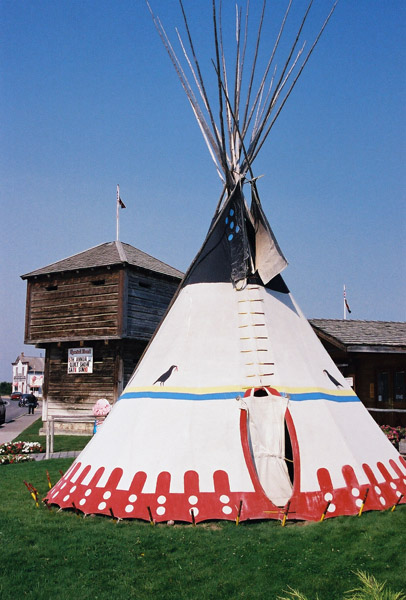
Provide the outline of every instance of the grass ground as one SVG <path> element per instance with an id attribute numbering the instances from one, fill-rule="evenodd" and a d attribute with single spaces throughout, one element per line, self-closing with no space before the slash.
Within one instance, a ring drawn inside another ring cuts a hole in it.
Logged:
<path id="1" fill-rule="evenodd" d="M 53 460 L 0 466 L 0 597 L 4 600 L 26 598 L 31 600 L 68 599 L 82 600 L 151 599 L 167 600 L 276 599 L 289 587 L 298 589 L 312 600 L 342 600 L 346 591 L 360 584 L 354 572 L 360 569 L 389 584 L 392 590 L 405 590 L 405 556 L 406 506 L 399 507 L 393 512 L 365 513 L 360 517 L 331 518 L 321 523 L 291 524 L 282 528 L 279 522 L 243 523 L 239 526 L 228 522 L 170 526 L 131 521 L 116 522 L 106 517 L 83 517 L 71 512 L 36 507 L 23 482 L 31 482 L 44 497 L 48 489 L 46 469 L 54 483 L 60 478 L 59 470 L 66 471 L 72 459 Z"/>

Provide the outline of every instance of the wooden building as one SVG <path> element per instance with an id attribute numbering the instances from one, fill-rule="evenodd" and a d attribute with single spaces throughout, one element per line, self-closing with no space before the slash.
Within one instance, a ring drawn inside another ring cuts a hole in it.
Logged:
<path id="1" fill-rule="evenodd" d="M 183 276 L 181 272 L 127 244 L 117 241 L 105 243 L 22 276 L 27 282 L 25 337 L 24 342 L 45 350 L 45 374 L 43 390 L 43 420 L 47 420 L 48 415 L 90 415 L 92 406 L 100 398 L 106 398 L 110 403 L 114 403 L 127 383 L 141 355 L 170 302 Z"/>
<path id="2" fill-rule="evenodd" d="M 361 321 L 355 320 L 310 319 L 311 325 L 334 361 L 343 374 L 350 382 L 354 390 L 379 424 L 399 425 L 406 426 L 406 322 Z"/>

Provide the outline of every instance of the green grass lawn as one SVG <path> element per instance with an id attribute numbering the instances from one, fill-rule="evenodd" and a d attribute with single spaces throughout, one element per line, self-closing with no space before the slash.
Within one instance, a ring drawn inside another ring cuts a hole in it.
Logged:
<path id="1" fill-rule="evenodd" d="M 116 522 L 109 518 L 99 516 L 83 518 L 71 512 L 36 507 L 23 482 L 31 482 L 44 497 L 48 489 L 46 469 L 54 484 L 71 463 L 71 458 L 0 466 L 0 599 L 7 600 L 23 598 L 34 600 L 80 600 L 153 599 L 166 600 L 277 599 L 290 586 L 299 590 L 311 600 L 342 600 L 346 591 L 359 585 L 355 572 L 359 568 L 398 591 L 405 590 L 405 556 L 406 506 L 399 507 L 393 512 L 365 513 L 360 517 L 344 517 L 329 519 L 321 523 L 291 524 L 283 528 L 279 522 L 259 522 L 243 523 L 239 526 L 228 522 L 170 526 L 131 521 Z"/>
<path id="2" fill-rule="evenodd" d="M 54 435 L 54 452 L 69 451 L 82 450 L 86 445 L 92 436 Z M 46 436 L 39 434 L 40 429 L 43 425 L 41 418 L 40 417 L 14 439 L 14 441 L 39 442 L 45 451 L 46 445 Z"/>

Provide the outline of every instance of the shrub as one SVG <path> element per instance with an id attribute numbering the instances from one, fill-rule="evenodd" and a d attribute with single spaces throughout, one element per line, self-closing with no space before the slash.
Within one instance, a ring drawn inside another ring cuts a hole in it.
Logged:
<path id="1" fill-rule="evenodd" d="M 0 445 L 0 465 L 18 463 L 30 461 L 35 460 L 31 455 L 35 453 L 39 453 L 43 451 L 42 446 L 36 442 L 30 442 L 18 441 L 16 442 L 8 442 Z"/>
<path id="2" fill-rule="evenodd" d="M 381 428 L 391 443 L 397 447 L 398 447 L 400 440 L 406 438 L 406 428 L 400 426 L 394 427 L 387 425 L 382 425 Z"/>

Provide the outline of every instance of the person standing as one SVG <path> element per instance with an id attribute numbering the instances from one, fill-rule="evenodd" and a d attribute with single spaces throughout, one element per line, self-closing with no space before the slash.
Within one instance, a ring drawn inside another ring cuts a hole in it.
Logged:
<path id="1" fill-rule="evenodd" d="M 38 405 L 37 398 L 30 392 L 27 397 L 28 413 L 29 414 L 34 414 L 34 410 L 37 406 Z"/>

